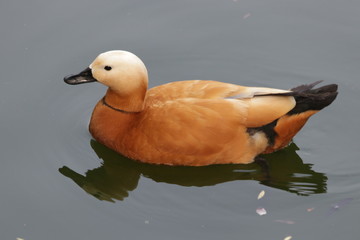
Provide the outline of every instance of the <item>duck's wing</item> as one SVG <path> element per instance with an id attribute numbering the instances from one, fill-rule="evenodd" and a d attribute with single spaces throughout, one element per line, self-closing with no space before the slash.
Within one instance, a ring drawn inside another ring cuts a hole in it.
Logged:
<path id="1" fill-rule="evenodd" d="M 245 147 L 249 140 L 246 131 L 248 127 L 258 127 L 267 124 L 284 115 L 294 107 L 294 99 L 290 96 L 255 96 L 255 97 L 243 99 L 223 99 L 225 98 L 209 99 L 185 98 L 156 103 L 148 107 L 138 128 L 146 137 L 148 141 L 161 151 L 176 151 L 186 155 L 200 154 L 204 152 L 208 154 L 217 152 L 236 139 L 241 140 Z"/>
<path id="2" fill-rule="evenodd" d="M 225 109 L 227 105 L 233 106 L 237 109 L 230 113 L 235 115 L 240 114 L 242 119 L 242 124 L 247 127 L 259 127 L 271 122 L 289 112 L 296 105 L 291 90 L 284 90 L 271 88 L 255 87 L 249 87 L 215 81 L 203 80 L 191 80 L 170 83 L 153 88 L 148 91 L 146 104 L 149 106 L 160 105 L 165 108 L 172 109 L 180 107 L 174 105 L 181 105 L 184 109 L 188 105 L 193 105 L 194 109 L 200 103 L 203 107 L 207 104 L 206 108 L 211 109 L 221 115 L 226 115 Z M 216 110 L 213 108 L 217 104 L 225 107 L 224 109 L 220 108 Z M 189 111 L 195 111 L 190 108 Z"/>

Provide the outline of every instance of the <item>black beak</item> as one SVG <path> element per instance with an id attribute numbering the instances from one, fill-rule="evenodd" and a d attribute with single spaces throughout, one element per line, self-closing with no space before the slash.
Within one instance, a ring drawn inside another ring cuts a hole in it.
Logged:
<path id="1" fill-rule="evenodd" d="M 89 67 L 87 68 L 78 74 L 72 75 L 71 75 L 64 77 L 65 84 L 66 83 L 72 85 L 74 85 L 91 82 L 97 81 L 93 76 L 90 68 Z"/>

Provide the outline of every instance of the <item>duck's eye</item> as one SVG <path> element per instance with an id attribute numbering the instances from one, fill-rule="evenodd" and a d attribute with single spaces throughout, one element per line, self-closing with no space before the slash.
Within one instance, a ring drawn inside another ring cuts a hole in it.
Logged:
<path id="1" fill-rule="evenodd" d="M 110 66 L 106 66 L 103 68 L 107 71 L 109 71 L 113 68 Z"/>

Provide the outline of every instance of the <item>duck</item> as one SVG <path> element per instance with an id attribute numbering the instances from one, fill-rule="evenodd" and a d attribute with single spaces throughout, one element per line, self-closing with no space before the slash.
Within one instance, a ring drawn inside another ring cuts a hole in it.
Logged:
<path id="1" fill-rule="evenodd" d="M 100 143 L 128 158 L 145 163 L 180 166 L 202 166 L 218 164 L 248 164 L 253 162 L 264 154 L 268 154 L 284 148 L 289 145 L 294 137 L 302 128 L 310 117 L 332 103 L 338 95 L 338 84 L 331 84 L 316 88 L 313 88 L 322 81 L 302 85 L 286 90 L 264 87 L 251 87 L 211 80 L 187 80 L 171 82 L 148 89 L 148 71 L 142 60 L 131 52 L 120 50 L 113 50 L 99 54 L 92 63 L 80 73 L 66 76 L 64 80 L 67 84 L 74 85 L 92 82 L 99 82 L 108 87 L 106 93 L 97 103 L 92 113 L 89 125 L 89 130 L 93 138 Z"/>

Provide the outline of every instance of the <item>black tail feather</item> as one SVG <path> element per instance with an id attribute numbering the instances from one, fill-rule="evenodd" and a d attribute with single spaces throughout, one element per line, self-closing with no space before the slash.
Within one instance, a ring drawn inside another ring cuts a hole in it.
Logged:
<path id="1" fill-rule="evenodd" d="M 293 95 L 296 101 L 296 106 L 287 114 L 296 114 L 310 110 L 320 110 L 326 107 L 332 103 L 336 98 L 338 93 L 337 91 L 338 87 L 337 84 L 332 84 L 317 88 L 313 89 L 314 86 L 318 84 L 323 81 L 318 81 L 314 83 L 307 85 L 303 85 L 290 89 L 293 91 Z"/>
<path id="2" fill-rule="evenodd" d="M 294 92 L 300 93 L 305 92 L 310 90 L 315 86 L 324 81 L 322 80 L 318 80 L 320 81 L 317 81 L 311 84 L 307 84 L 301 85 L 291 89 L 290 90 Z"/>
<path id="3" fill-rule="evenodd" d="M 326 85 L 322 87 L 309 91 L 314 94 L 324 93 L 337 92 L 338 86 L 337 84 L 329 84 L 331 85 Z"/>

